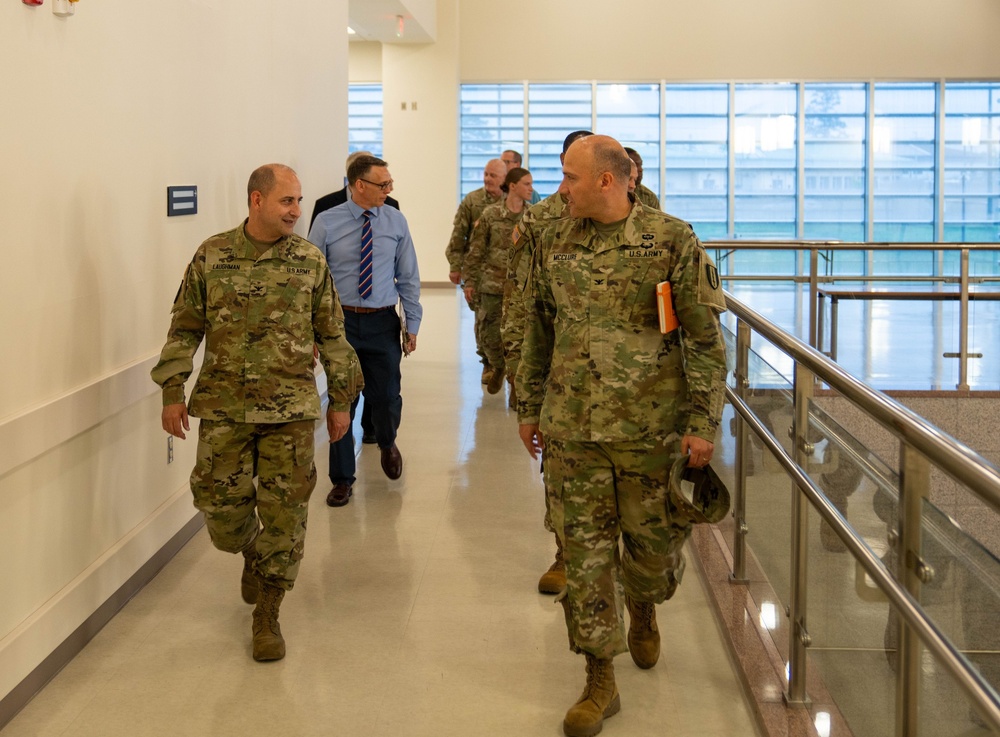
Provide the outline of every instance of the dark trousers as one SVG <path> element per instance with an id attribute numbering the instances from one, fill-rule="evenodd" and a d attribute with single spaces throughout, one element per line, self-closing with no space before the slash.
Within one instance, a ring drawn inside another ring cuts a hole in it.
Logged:
<path id="1" fill-rule="evenodd" d="M 371 407 L 371 418 L 378 446 L 386 449 L 394 444 L 401 418 L 402 400 L 400 393 L 400 363 L 402 356 L 399 319 L 394 309 L 368 314 L 360 314 L 345 311 L 345 328 L 347 339 L 358 355 L 365 383 L 362 393 L 365 405 Z M 329 456 L 329 473 L 331 482 L 353 484 L 355 480 L 356 465 L 353 423 L 358 403 L 356 400 L 351 407 L 351 425 L 342 439 L 330 445 Z"/>

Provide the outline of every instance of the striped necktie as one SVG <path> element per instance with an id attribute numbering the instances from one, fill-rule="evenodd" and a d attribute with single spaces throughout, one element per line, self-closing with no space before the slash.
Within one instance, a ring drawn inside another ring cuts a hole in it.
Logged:
<path id="1" fill-rule="evenodd" d="M 359 280 L 359 294 L 362 299 L 367 299 L 371 296 L 372 290 L 372 246 L 373 242 L 371 225 L 370 221 L 372 214 L 369 210 L 363 212 L 364 222 L 362 229 L 362 237 Z"/>

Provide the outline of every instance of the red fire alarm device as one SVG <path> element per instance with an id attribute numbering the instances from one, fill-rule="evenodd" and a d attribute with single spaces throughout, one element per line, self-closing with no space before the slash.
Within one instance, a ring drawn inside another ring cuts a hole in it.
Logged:
<path id="1" fill-rule="evenodd" d="M 44 0 L 23 0 L 24 4 L 34 6 L 39 6 L 43 4 Z"/>

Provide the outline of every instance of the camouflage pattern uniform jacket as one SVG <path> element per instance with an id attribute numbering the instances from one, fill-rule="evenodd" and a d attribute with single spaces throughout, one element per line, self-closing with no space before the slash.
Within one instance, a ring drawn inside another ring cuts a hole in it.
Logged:
<path id="1" fill-rule="evenodd" d="M 504 295 L 507 278 L 508 262 L 513 230 L 521 219 L 527 208 L 515 213 L 508 209 L 504 199 L 497 203 L 489 206 L 483 211 L 474 230 L 469 251 L 465 259 L 463 270 L 463 280 L 465 284 L 473 286 L 478 294 Z"/>
<path id="2" fill-rule="evenodd" d="M 508 371 L 512 377 L 516 371 L 520 358 L 524 329 L 524 302 L 525 290 L 531 267 L 532 254 L 535 249 L 537 235 L 552 221 L 568 215 L 567 202 L 557 192 L 527 209 L 512 234 L 507 264 L 508 268 L 508 277 L 504 293 L 504 303 L 501 330 Z"/>
<path id="3" fill-rule="evenodd" d="M 623 226 L 604 241 L 589 219 L 562 219 L 552 224 L 540 237 L 534 257 L 526 309 L 524 346 L 516 381 L 519 423 L 538 424 L 545 438 L 590 442 L 625 441 L 689 434 L 714 442 L 723 407 L 726 360 L 718 314 L 726 308 L 716 269 L 688 224 L 635 202 Z M 660 334 L 655 290 L 658 282 L 670 281 L 680 328 L 666 335 Z"/>
<path id="4" fill-rule="evenodd" d="M 320 402 L 313 370 L 313 347 L 316 343 L 326 373 L 331 406 L 336 411 L 348 411 L 364 384 L 357 356 L 345 337 L 342 309 L 324 255 L 312 244 L 295 234 L 281 239 L 258 258 L 256 247 L 245 237 L 244 225 L 207 239 L 195 252 L 174 302 L 167 341 L 150 375 L 162 388 L 164 405 L 184 402 L 184 383 L 193 371 L 193 355 L 206 336 L 205 359 L 189 402 L 189 414 L 206 420 L 248 423 L 279 423 L 320 418 Z"/>
<path id="5" fill-rule="evenodd" d="M 462 201 L 455 215 L 452 235 L 445 252 L 451 272 L 462 272 L 465 258 L 468 252 L 474 227 L 485 208 L 499 201 L 503 195 L 493 196 L 487 193 L 485 188 L 479 188 L 469 193 Z"/>
<path id="6" fill-rule="evenodd" d="M 657 210 L 661 210 L 659 199 L 655 193 L 644 185 L 638 184 L 635 190 L 634 195 L 637 200 L 648 207 Z"/>

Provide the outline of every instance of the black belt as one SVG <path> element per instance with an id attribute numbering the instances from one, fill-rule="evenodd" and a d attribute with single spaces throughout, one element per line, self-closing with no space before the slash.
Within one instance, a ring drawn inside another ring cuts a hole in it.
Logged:
<path id="1" fill-rule="evenodd" d="M 376 308 L 360 307 L 351 306 L 342 304 L 342 309 L 346 312 L 350 312 L 358 314 L 371 314 L 395 309 L 395 306 L 389 306 Z"/>

